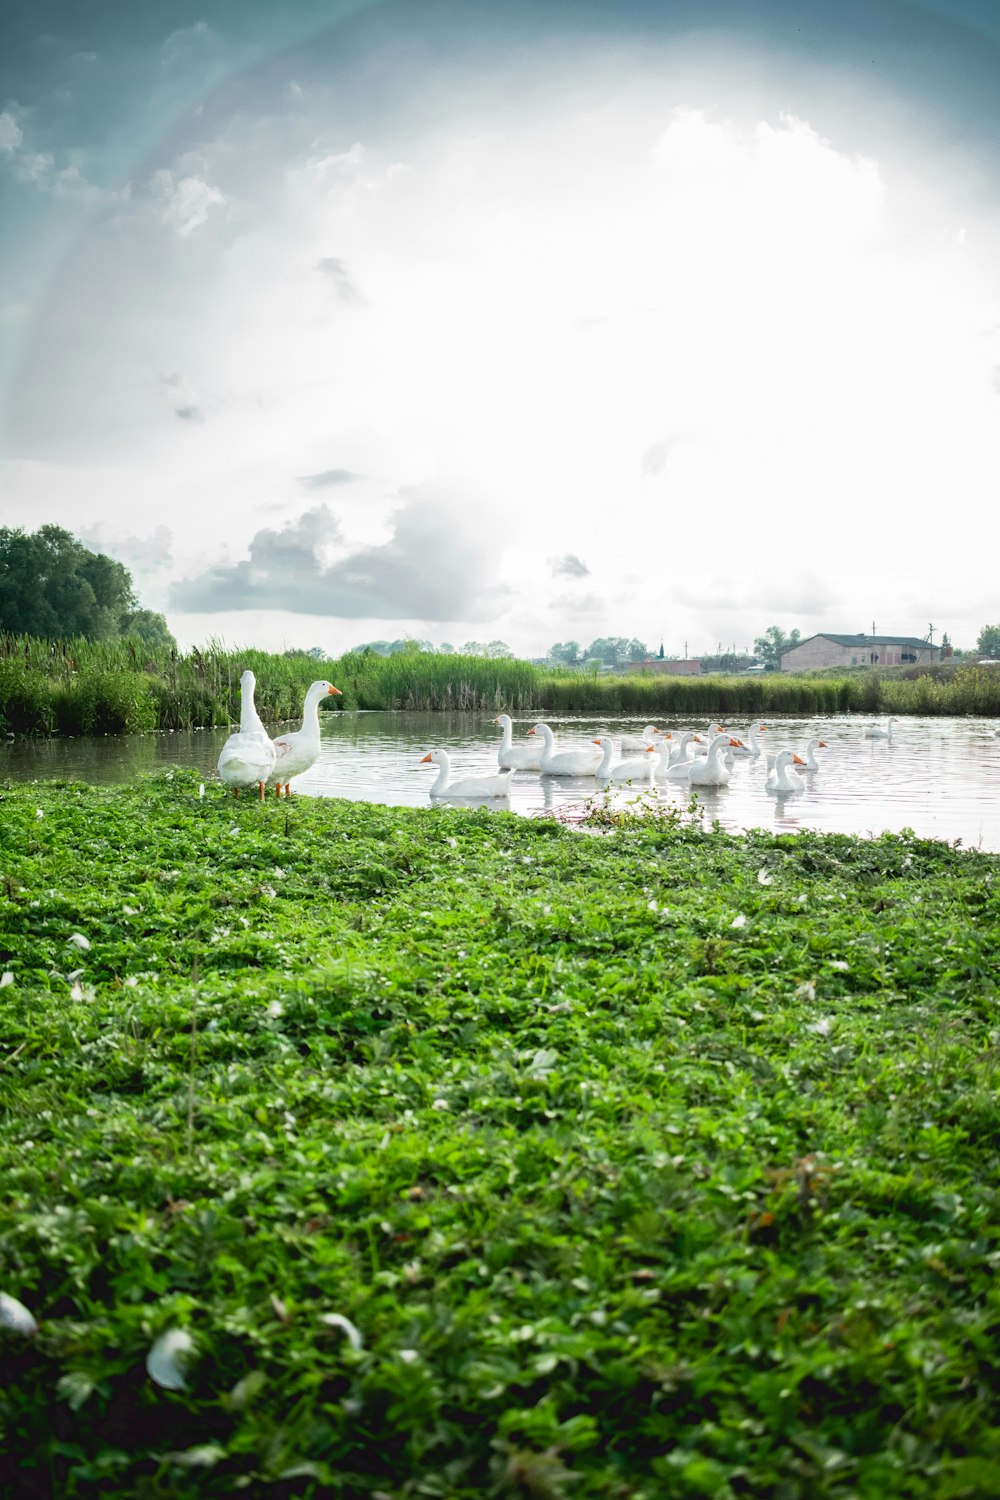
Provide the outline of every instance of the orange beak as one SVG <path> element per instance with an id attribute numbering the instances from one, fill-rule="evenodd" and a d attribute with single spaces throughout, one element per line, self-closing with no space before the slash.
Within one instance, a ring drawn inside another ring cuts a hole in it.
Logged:
<path id="1" fill-rule="evenodd" d="M 743 743 L 741 740 L 730 737 L 730 746 L 744 748 Z"/>
<path id="2" fill-rule="evenodd" d="M 534 727 L 527 731 L 528 735 L 534 735 L 535 731 Z"/>
<path id="3" fill-rule="evenodd" d="M 827 748 L 826 742 L 820 740 L 818 748 Z"/>
<path id="4" fill-rule="evenodd" d="M 596 745 L 600 745 L 600 741 L 599 740 L 595 738 L 592 742 Z"/>
<path id="5" fill-rule="evenodd" d="M 342 696 L 342 691 L 332 685 L 328 689 L 328 695 L 335 695 Z"/>
<path id="6" fill-rule="evenodd" d="M 652 746 L 646 746 L 646 753 L 656 753 L 656 747 Z"/>
<path id="7" fill-rule="evenodd" d="M 793 764 L 803 765 L 807 763 L 804 760 L 796 754 L 793 757 Z"/>
<path id="8" fill-rule="evenodd" d="M 430 753 L 429 753 L 422 757 L 420 763 L 432 762 L 432 757 Z"/>

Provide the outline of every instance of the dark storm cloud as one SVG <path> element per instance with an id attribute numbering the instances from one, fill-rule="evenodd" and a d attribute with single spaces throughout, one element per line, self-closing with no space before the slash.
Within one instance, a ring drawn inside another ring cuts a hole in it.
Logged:
<path id="1" fill-rule="evenodd" d="M 361 303 L 365 300 L 352 279 L 343 260 L 336 257 L 324 257 L 319 261 L 317 269 L 331 280 L 339 298 L 345 302 Z"/>
<path id="2" fill-rule="evenodd" d="M 298 482 L 307 488 L 316 489 L 347 484 L 359 480 L 362 476 L 346 469 L 332 468 L 309 475 L 298 476 Z"/>
<path id="3" fill-rule="evenodd" d="M 326 505 L 320 505 L 279 530 L 263 529 L 250 541 L 250 560 L 217 568 L 173 585 L 170 603 L 176 609 L 192 612 L 216 612 L 247 609 L 274 609 L 344 618 L 449 620 L 475 617 L 488 583 L 488 562 L 492 549 L 479 533 L 464 527 L 452 509 L 414 489 L 402 493 L 407 502 L 395 516 L 395 534 L 384 544 L 363 548 L 338 562 L 325 566 L 318 549 L 341 541 L 340 523 Z"/>
<path id="4" fill-rule="evenodd" d="M 552 572 L 554 576 L 567 576 L 575 578 L 581 578 L 589 576 L 590 571 L 586 564 L 574 554 L 567 554 L 552 563 Z"/>

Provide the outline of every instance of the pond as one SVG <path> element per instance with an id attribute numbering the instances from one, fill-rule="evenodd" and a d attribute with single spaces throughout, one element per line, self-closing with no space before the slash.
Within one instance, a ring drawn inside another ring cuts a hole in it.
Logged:
<path id="1" fill-rule="evenodd" d="M 809 736 L 819 733 L 826 742 L 817 772 L 803 774 L 803 793 L 781 799 L 765 792 L 765 759 L 736 761 L 729 786 L 699 792 L 707 817 L 734 832 L 757 826 L 784 832 L 800 828 L 867 834 L 911 828 L 920 835 L 1000 852 L 1000 739 L 995 718 L 902 718 L 894 723 L 892 741 L 864 739 L 865 718 L 849 715 L 815 719 L 771 717 L 759 743 L 768 750 L 803 749 Z M 298 793 L 413 806 L 430 805 L 429 787 L 437 772 L 420 758 L 436 745 L 449 750 L 455 774 L 482 775 L 495 771 L 499 733 L 488 715 L 325 711 L 320 760 L 295 786 Z M 26 780 L 71 777 L 102 785 L 130 781 L 140 774 L 182 764 L 200 769 L 210 783 L 226 731 L 206 730 L 155 735 L 12 742 L 0 746 L 0 779 Z M 577 816 L 598 787 L 592 778 L 551 778 L 520 770 L 514 777 L 509 806 L 516 814 Z M 639 734 L 643 720 L 551 715 L 548 719 L 560 744 L 588 743 L 595 735 Z M 661 786 L 655 795 L 660 802 L 684 807 L 690 794 L 684 787 Z M 534 720 L 523 715 L 514 727 L 515 743 L 521 740 Z M 637 793 L 627 787 L 610 795 L 623 804 Z M 681 728 L 661 719 L 661 729 Z M 730 726 L 738 736 L 745 725 Z"/>

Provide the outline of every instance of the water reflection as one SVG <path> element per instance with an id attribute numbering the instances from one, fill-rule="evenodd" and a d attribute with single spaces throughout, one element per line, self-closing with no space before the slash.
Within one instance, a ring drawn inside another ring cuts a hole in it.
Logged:
<path id="1" fill-rule="evenodd" d="M 728 786 L 697 791 L 705 817 L 732 831 L 758 826 L 783 831 L 809 828 L 865 834 L 910 827 L 918 834 L 1000 851 L 1000 743 L 994 719 L 899 719 L 891 740 L 865 739 L 862 717 L 841 716 L 819 720 L 770 718 L 760 746 L 771 754 L 788 747 L 801 754 L 809 737 L 818 733 L 827 743 L 816 772 L 802 772 L 803 793 L 784 797 L 765 792 L 766 756 L 736 760 Z M 297 793 L 414 806 L 430 806 L 428 772 L 420 758 L 437 745 L 450 751 L 456 776 L 494 774 L 500 735 L 488 715 L 326 712 L 322 717 L 321 756 L 310 772 L 295 783 Z M 197 768 L 211 784 L 226 730 L 208 730 L 156 735 L 5 743 L 0 746 L 0 778 L 19 780 L 70 778 L 101 784 L 121 783 L 178 764 Z M 518 769 L 507 799 L 454 799 L 453 805 L 510 809 L 519 814 L 577 817 L 595 798 L 623 806 L 640 795 L 656 806 L 685 808 L 691 795 L 687 786 L 659 782 L 651 794 L 639 786 L 602 790 L 594 777 L 551 778 Z M 645 720 L 548 716 L 561 748 L 588 743 L 595 737 L 639 733 Z M 514 743 L 521 742 L 534 719 L 526 715 L 514 725 Z M 683 728 L 662 720 L 663 728 Z"/>

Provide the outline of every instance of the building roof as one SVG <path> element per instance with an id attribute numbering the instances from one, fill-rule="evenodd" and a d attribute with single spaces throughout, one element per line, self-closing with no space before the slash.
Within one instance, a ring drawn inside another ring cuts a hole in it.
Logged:
<path id="1" fill-rule="evenodd" d="M 864 633 L 846 634 L 835 634 L 827 632 L 817 632 L 812 636 L 786 649 L 791 651 L 815 639 L 824 639 L 844 647 L 896 646 L 929 649 L 940 649 L 925 639 L 913 637 Z"/>

